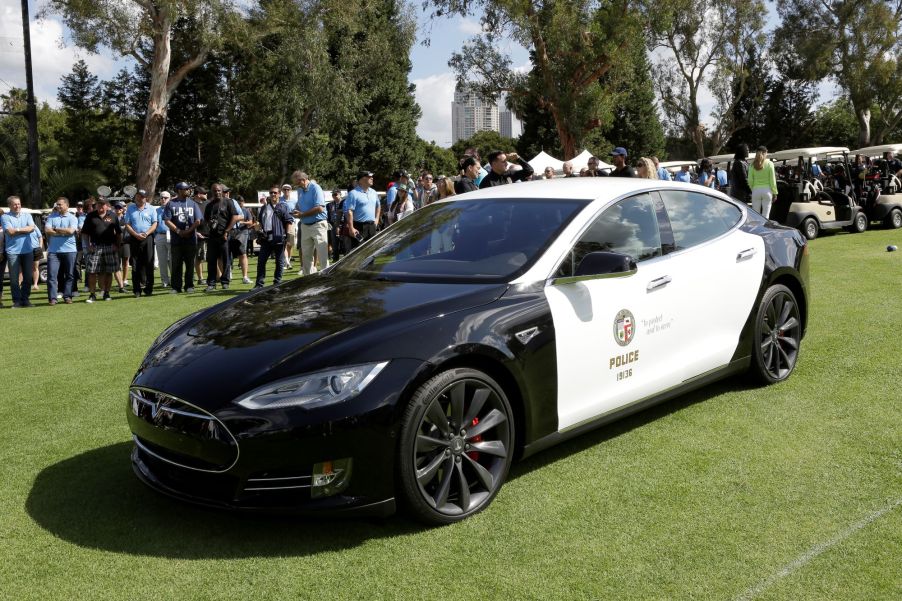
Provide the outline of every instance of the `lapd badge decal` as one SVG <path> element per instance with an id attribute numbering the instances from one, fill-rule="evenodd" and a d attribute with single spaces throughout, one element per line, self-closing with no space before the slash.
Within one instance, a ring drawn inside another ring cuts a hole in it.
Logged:
<path id="1" fill-rule="evenodd" d="M 613 332 L 616 342 L 621 346 L 628 346 L 634 337 L 635 329 L 635 320 L 633 315 L 629 310 L 623 309 L 618 312 L 615 318 L 613 326 Z"/>

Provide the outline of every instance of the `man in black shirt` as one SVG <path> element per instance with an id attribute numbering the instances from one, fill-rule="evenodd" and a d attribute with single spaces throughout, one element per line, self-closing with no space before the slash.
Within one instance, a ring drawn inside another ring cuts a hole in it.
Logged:
<path id="1" fill-rule="evenodd" d="M 101 197 L 96 210 L 87 215 L 81 233 L 87 242 L 86 269 L 88 276 L 90 295 L 87 302 L 92 304 L 96 299 L 96 284 L 99 276 L 104 301 L 110 300 L 110 290 L 113 273 L 120 268 L 118 249 L 121 243 L 121 229 L 118 218 L 109 206 L 109 202 L 106 198 Z"/>
<path id="2" fill-rule="evenodd" d="M 204 210 L 204 221 L 208 223 L 207 254 L 207 285 L 205 292 L 215 291 L 218 272 L 222 273 L 219 278 L 223 290 L 229 289 L 230 280 L 229 265 L 230 261 L 228 233 L 236 223 L 242 219 L 242 214 L 237 204 L 234 200 L 225 197 L 223 192 L 224 184 L 217 183 L 212 186 L 213 197 Z"/>
<path id="3" fill-rule="evenodd" d="M 635 177 L 635 173 L 632 167 L 627 164 L 627 152 L 625 148 L 621 147 L 616 147 L 611 153 L 613 158 L 612 161 L 615 167 L 615 168 L 611 174 L 612 177 Z"/>
<path id="4" fill-rule="evenodd" d="M 488 155 L 491 171 L 484 177 L 479 186 L 480 189 L 501 185 L 508 184 L 519 181 L 526 181 L 530 179 L 534 172 L 533 168 L 523 159 L 515 153 L 507 154 L 502 151 L 492 151 Z M 517 164 L 522 168 L 519 170 L 512 169 L 507 169 L 507 164 L 508 160 Z"/>

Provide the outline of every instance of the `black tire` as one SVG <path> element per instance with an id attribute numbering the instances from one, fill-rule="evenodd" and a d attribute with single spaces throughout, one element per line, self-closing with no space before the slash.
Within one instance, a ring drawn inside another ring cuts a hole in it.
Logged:
<path id="1" fill-rule="evenodd" d="M 460 521 L 486 508 L 497 494 L 507 476 L 514 450 L 514 426 L 511 406 L 502 388 L 485 373 L 470 368 L 454 368 L 438 374 L 419 387 L 410 400 L 403 417 L 397 459 L 400 500 L 414 517 L 430 525 L 444 525 Z"/>
<path id="2" fill-rule="evenodd" d="M 792 291 L 784 285 L 774 285 L 767 289 L 760 303 L 755 317 L 751 372 L 756 379 L 765 384 L 771 384 L 785 380 L 791 375 L 797 363 L 802 331 L 800 314 L 797 301 Z"/>
<path id="3" fill-rule="evenodd" d="M 819 229 L 818 222 L 814 218 L 810 217 L 804 220 L 801 225 L 800 229 L 804 236 L 809 240 L 813 240 L 818 237 Z"/>
<path id="4" fill-rule="evenodd" d="M 902 227 L 902 212 L 898 209 L 893 209 L 885 219 L 885 226 L 890 229 L 897 229 Z"/>
<path id="5" fill-rule="evenodd" d="M 847 228 L 849 232 L 854 233 L 862 233 L 866 231 L 868 224 L 868 219 L 866 215 L 862 212 L 858 212 L 854 220 L 852 225 Z"/>

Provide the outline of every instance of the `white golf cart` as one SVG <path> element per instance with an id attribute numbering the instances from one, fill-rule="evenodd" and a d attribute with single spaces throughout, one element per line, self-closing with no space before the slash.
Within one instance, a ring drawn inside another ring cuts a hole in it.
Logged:
<path id="1" fill-rule="evenodd" d="M 872 158 L 873 167 L 865 176 L 862 191 L 862 197 L 859 201 L 863 206 L 869 221 L 882 223 L 884 227 L 894 229 L 902 228 L 902 183 L 896 173 L 892 173 L 884 159 L 885 153 L 891 152 L 898 156 L 902 155 L 902 144 L 887 144 L 854 150 L 849 154 Z"/>

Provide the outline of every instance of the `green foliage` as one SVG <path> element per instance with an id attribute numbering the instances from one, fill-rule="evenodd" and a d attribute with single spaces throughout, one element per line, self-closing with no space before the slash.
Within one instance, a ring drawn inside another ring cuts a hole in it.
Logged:
<path id="1" fill-rule="evenodd" d="M 469 138 L 464 140 L 459 140 L 451 146 L 451 151 L 458 160 L 465 155 L 465 151 L 470 148 L 476 148 L 481 158 L 485 161 L 489 152 L 496 150 L 501 150 L 507 152 L 514 150 L 516 143 L 514 139 L 501 136 L 499 132 L 488 130 L 477 132 Z"/>
<path id="2" fill-rule="evenodd" d="M 846 147 L 853 149 L 857 147 L 858 127 L 854 109 L 850 100 L 844 96 L 817 108 L 814 113 L 811 138 L 817 145 Z"/>
<path id="3" fill-rule="evenodd" d="M 605 139 L 603 143 L 597 143 L 590 151 L 606 154 L 615 146 L 624 146 L 631 157 L 652 156 L 662 157 L 664 150 L 664 133 L 658 110 L 649 61 L 644 47 L 636 45 L 631 49 L 630 60 L 622 63 L 613 69 L 603 78 L 602 85 L 613 89 L 617 96 L 617 102 L 613 112 L 613 119 L 609 126 L 602 128 Z"/>

